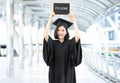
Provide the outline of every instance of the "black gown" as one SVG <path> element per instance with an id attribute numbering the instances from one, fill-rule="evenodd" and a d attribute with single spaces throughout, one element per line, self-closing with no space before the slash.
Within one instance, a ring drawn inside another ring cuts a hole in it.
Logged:
<path id="1" fill-rule="evenodd" d="M 69 40 L 67 40 L 61 43 L 59 40 L 51 40 L 53 39 L 49 36 L 48 42 L 44 41 L 46 40 L 44 38 L 43 47 L 43 58 L 45 62 L 49 67 L 49 83 L 76 83 L 75 67 L 76 66 L 80 64 L 82 60 L 82 52 L 80 40 L 76 43 L 75 42 L 75 38 L 73 38 Z"/>

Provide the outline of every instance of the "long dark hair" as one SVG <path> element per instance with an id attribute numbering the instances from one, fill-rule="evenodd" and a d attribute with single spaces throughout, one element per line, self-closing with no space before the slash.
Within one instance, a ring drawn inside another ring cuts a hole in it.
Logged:
<path id="1" fill-rule="evenodd" d="M 60 25 L 58 26 L 57 26 L 56 30 L 55 28 L 54 36 L 57 40 L 58 38 L 59 40 L 57 32 L 59 27 L 62 26 L 66 27 L 64 25 Z M 65 28 L 67 33 L 64 38 L 64 40 L 68 40 L 69 38 L 69 33 L 67 29 Z"/>

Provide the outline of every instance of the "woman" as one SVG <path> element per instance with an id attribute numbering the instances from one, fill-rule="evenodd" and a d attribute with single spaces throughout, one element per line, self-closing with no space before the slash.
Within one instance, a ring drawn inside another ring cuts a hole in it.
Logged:
<path id="1" fill-rule="evenodd" d="M 80 43 L 79 32 L 77 24 L 75 18 L 72 14 L 68 14 L 68 16 L 72 21 L 74 23 L 69 22 L 65 20 L 61 19 L 60 18 L 53 23 L 54 24 L 58 27 L 56 29 L 54 35 L 56 39 L 57 40 L 54 40 L 48 35 L 50 28 L 51 23 L 54 16 L 55 16 L 54 12 L 52 13 L 51 13 L 47 24 L 45 30 L 44 34 L 43 51 L 43 56 L 44 60 L 49 67 L 49 83 L 76 83 L 75 68 L 75 66 L 79 65 L 81 63 L 82 59 L 82 51 Z M 74 24 L 75 37 L 74 37 L 71 39 L 69 39 L 69 34 L 67 28 L 68 28 L 73 24 Z"/>

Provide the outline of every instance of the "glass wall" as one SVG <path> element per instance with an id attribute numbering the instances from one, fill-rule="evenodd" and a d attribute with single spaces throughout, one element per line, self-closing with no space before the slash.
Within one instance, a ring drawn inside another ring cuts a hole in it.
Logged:
<path id="1" fill-rule="evenodd" d="M 91 26 L 87 31 L 87 33 L 90 37 L 92 42 L 87 42 L 90 44 L 84 44 L 83 46 L 83 50 L 85 58 L 85 61 L 88 66 L 98 75 L 104 79 L 110 82 L 119 83 L 120 81 L 120 50 L 120 37 L 119 39 L 120 33 L 120 11 L 114 12 L 116 9 L 120 9 L 120 6 L 115 7 L 117 8 L 112 9 L 106 13 L 108 13 L 110 15 L 106 17 L 100 16 L 102 17 L 98 19 L 101 20 Z M 113 12 L 115 13 L 112 13 Z"/>

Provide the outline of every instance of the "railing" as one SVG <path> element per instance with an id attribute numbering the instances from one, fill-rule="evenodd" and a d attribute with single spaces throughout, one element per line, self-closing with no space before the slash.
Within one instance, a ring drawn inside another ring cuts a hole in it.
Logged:
<path id="1" fill-rule="evenodd" d="M 103 78 L 103 79 L 112 83 L 120 83 L 120 52 L 109 52 L 101 51 L 93 49 L 83 48 L 84 55 L 86 64 L 98 75 Z"/>

